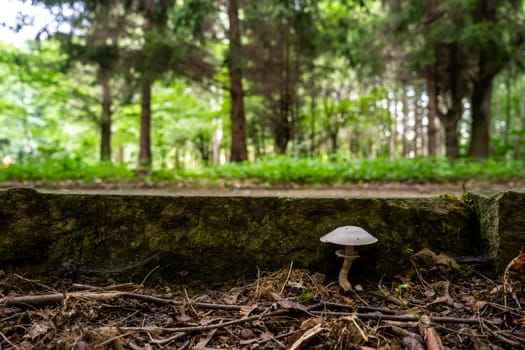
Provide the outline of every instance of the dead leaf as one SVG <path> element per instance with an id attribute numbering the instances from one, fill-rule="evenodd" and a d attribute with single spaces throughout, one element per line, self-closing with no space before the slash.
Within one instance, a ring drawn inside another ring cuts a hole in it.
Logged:
<path id="1" fill-rule="evenodd" d="M 280 295 L 280 294 L 273 292 L 271 292 L 271 294 L 272 298 L 276 301 L 284 300 L 285 298 Z"/>
<path id="2" fill-rule="evenodd" d="M 223 296 L 223 298 L 222 298 L 225 303 L 229 305 L 233 305 L 237 303 L 238 298 L 240 294 L 241 293 L 235 292 L 237 293 L 228 294 Z"/>
<path id="3" fill-rule="evenodd" d="M 280 305 L 279 306 L 285 309 L 291 309 L 303 311 L 307 311 L 307 307 L 303 305 L 298 303 L 291 300 L 283 299 L 276 302 Z"/>
<path id="4" fill-rule="evenodd" d="M 190 321 L 191 319 L 191 317 L 187 315 L 184 309 L 184 307 L 182 307 L 178 310 L 179 312 L 180 313 L 176 316 L 176 320 L 181 323 L 185 323 Z"/>
<path id="5" fill-rule="evenodd" d="M 472 306 L 472 310 L 476 312 L 480 310 L 486 305 L 489 303 L 486 301 L 475 301 Z"/>
<path id="6" fill-rule="evenodd" d="M 320 317 L 316 317 L 314 318 L 310 318 L 302 322 L 300 326 L 300 329 L 304 331 L 307 329 L 309 329 L 319 324 L 323 323 L 324 319 Z"/>
<path id="7" fill-rule="evenodd" d="M 273 299 L 277 302 L 279 306 L 285 309 L 292 309 L 304 311 L 308 311 L 307 310 L 306 306 L 303 305 L 295 302 L 291 300 L 285 298 L 278 294 L 279 293 L 272 292 L 271 295 Z"/>
<path id="8" fill-rule="evenodd" d="M 258 304 L 253 304 L 251 305 L 247 305 L 241 306 L 240 313 L 242 318 L 248 317 L 252 312 L 258 308 Z"/>
<path id="9" fill-rule="evenodd" d="M 35 324 L 34 322 L 30 329 L 24 337 L 29 339 L 34 340 L 39 337 L 48 333 L 51 328 L 51 326 L 46 322 L 36 322 Z"/>

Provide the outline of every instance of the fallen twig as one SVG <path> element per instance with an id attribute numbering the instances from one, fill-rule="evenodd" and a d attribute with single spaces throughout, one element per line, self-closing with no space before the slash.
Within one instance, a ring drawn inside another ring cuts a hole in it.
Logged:
<path id="1" fill-rule="evenodd" d="M 133 289 L 137 287 L 136 284 L 132 283 L 113 284 L 108 286 L 95 286 L 84 284 L 75 283 L 71 286 L 76 289 L 92 291 L 104 291 L 122 289 Z"/>
<path id="2" fill-rule="evenodd" d="M 182 305 L 185 303 L 180 301 L 143 294 L 120 291 L 107 291 L 103 292 L 83 291 L 77 292 L 44 294 L 40 295 L 10 296 L 0 299 L 0 305 L 8 306 L 13 305 L 33 305 L 31 306 L 54 304 L 62 302 L 67 297 L 81 298 L 86 299 L 104 301 L 114 299 L 119 297 L 136 299 L 163 305 Z M 233 310 L 241 310 L 242 306 L 221 304 L 199 303 L 191 303 L 192 306 L 197 307 L 210 309 Z"/>
<path id="3" fill-rule="evenodd" d="M 322 311 L 310 311 L 310 314 L 321 316 L 350 316 L 355 314 L 359 318 L 365 320 L 384 320 L 395 321 L 408 322 L 419 321 L 418 317 L 414 316 L 404 315 L 388 315 L 377 313 L 352 313 L 344 312 Z M 449 323 L 472 324 L 479 324 L 479 319 L 472 319 L 449 317 L 441 317 L 438 316 L 430 318 L 432 322 L 437 323 Z"/>
<path id="4" fill-rule="evenodd" d="M 108 331 L 110 332 L 116 330 L 124 331 L 151 332 L 188 332 L 203 331 L 215 329 L 252 321 L 259 320 L 270 317 L 282 315 L 288 313 L 291 309 L 279 309 L 274 311 L 261 313 L 256 315 L 225 322 L 198 326 L 182 327 L 171 328 L 167 327 L 148 326 L 140 327 L 115 327 L 113 326 L 101 327 L 96 330 L 100 331 Z M 318 306 L 317 304 L 308 308 L 308 310 Z"/>
<path id="5" fill-rule="evenodd" d="M 35 284 L 46 289 L 50 291 L 56 291 L 55 289 L 39 282 L 35 280 L 31 279 L 29 279 L 18 274 L 14 273 L 13 276 L 30 283 Z"/>
<path id="6" fill-rule="evenodd" d="M 481 324 L 485 330 L 486 330 L 493 336 L 502 342 L 513 347 L 521 347 L 525 345 L 525 344 L 521 342 L 515 341 L 506 337 L 495 330 L 494 330 L 488 326 L 487 322 L 481 320 Z"/>

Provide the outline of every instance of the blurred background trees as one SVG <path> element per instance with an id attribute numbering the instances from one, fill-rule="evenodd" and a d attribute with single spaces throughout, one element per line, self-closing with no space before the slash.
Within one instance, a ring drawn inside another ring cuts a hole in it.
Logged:
<path id="1" fill-rule="evenodd" d="M 0 120 L 4 130 L 0 138 L 0 153 L 19 162 L 28 157 L 76 157 L 87 162 L 104 161 L 145 169 L 177 169 L 258 159 L 283 154 L 304 158 L 351 159 L 438 157 L 524 160 L 525 154 L 525 82 L 524 67 L 525 5 L 524 1 L 474 0 L 377 1 L 313 0 L 127 0 L 33 0 L 49 17 L 48 25 L 34 28 L 38 35 L 28 42 L 0 45 Z M 31 19 L 22 13 L 16 25 L 27 26 Z"/>

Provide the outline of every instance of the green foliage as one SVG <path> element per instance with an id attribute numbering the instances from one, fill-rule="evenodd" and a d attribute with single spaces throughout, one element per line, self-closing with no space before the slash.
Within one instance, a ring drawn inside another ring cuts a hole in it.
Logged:
<path id="1" fill-rule="evenodd" d="M 88 183 L 104 180 L 129 180 L 134 177 L 134 173 L 124 166 L 119 166 L 108 163 L 87 164 L 79 158 L 49 158 L 45 160 L 41 160 L 34 158 L 30 158 L 20 163 L 12 164 L 8 169 L 4 168 L 0 170 L 0 182 L 11 181 L 43 181 L 51 182 L 69 180 L 79 180 Z"/>
<path id="2" fill-rule="evenodd" d="M 371 160 L 358 160 L 348 161 L 341 159 L 332 160 L 320 158 L 295 158 L 287 156 L 269 157 L 256 162 L 248 162 L 211 167 L 187 172 L 187 176 L 198 178 L 203 178 L 233 180 L 255 180 L 272 184 L 288 183 L 309 184 L 339 184 L 374 181 L 411 182 L 421 183 L 426 182 L 465 181 L 472 179 L 483 180 L 503 180 L 523 176 L 522 163 L 517 161 L 512 162 L 491 160 L 481 161 L 465 159 L 454 161 L 449 161 L 445 159 L 425 158 L 390 160 L 382 158 Z"/>
<path id="3" fill-rule="evenodd" d="M 200 183 L 218 182 L 223 179 L 227 184 L 236 180 L 253 181 L 269 184 L 279 184 L 288 183 L 318 185 L 326 184 L 336 185 L 374 181 L 381 182 L 409 182 L 414 183 L 476 180 L 483 181 L 506 180 L 523 176 L 522 162 L 500 162 L 493 160 L 481 161 L 464 159 L 452 162 L 445 159 L 434 159 L 422 158 L 391 161 L 386 159 L 346 161 L 342 159 L 331 160 L 320 158 L 294 158 L 286 156 L 278 156 L 255 162 L 247 162 L 205 167 L 187 170 L 157 169 L 152 172 L 149 179 L 154 182 L 179 181 L 196 181 Z M 32 158 L 13 164 L 7 169 L 0 169 L 0 181 L 42 181 L 81 180 L 89 183 L 99 180 L 132 180 L 136 177 L 132 170 L 124 165 L 117 166 L 109 163 L 93 164 L 84 162 L 80 157 L 64 157 L 56 156 L 41 160 Z"/>

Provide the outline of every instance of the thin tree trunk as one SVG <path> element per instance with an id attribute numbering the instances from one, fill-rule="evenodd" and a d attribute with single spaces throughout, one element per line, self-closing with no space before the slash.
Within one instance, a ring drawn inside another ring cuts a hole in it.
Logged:
<path id="1" fill-rule="evenodd" d="M 459 118 L 456 116 L 454 111 L 450 111 L 448 114 L 449 116 L 443 119 L 443 123 L 445 136 L 445 153 L 446 157 L 453 159 L 458 158 L 459 156 L 458 135 L 457 131 Z"/>
<path id="2" fill-rule="evenodd" d="M 433 156 L 437 155 L 437 133 L 436 118 L 438 114 L 437 103 L 436 73 L 435 63 L 427 68 L 427 73 L 426 77 L 428 98 L 429 98 L 427 114 L 428 121 L 427 130 L 427 151 L 429 156 Z"/>
<path id="3" fill-rule="evenodd" d="M 429 100 L 427 111 L 428 124 L 427 129 L 427 152 L 429 156 L 436 156 L 438 152 L 438 126 L 436 125 L 438 117 L 438 101 L 437 78 L 437 65 L 435 61 L 426 68 L 426 76 L 427 92 Z M 435 19 L 436 14 L 437 0 L 425 0 L 426 13 L 425 24 L 425 34 L 428 34 L 430 30 L 430 25 Z M 436 48 L 434 46 L 433 51 L 434 59 L 438 60 Z"/>
<path id="4" fill-rule="evenodd" d="M 407 93 L 406 86 L 401 90 L 402 96 L 401 100 L 403 105 L 402 110 L 402 123 L 403 127 L 402 144 L 402 151 L 403 157 L 407 157 L 410 152 L 409 148 L 409 144 L 407 136 L 409 129 L 409 99 Z"/>
<path id="5" fill-rule="evenodd" d="M 463 113 L 463 107 L 461 83 L 461 76 L 462 69 L 461 65 L 462 63 L 459 57 L 459 49 L 457 44 L 448 44 L 447 49 L 449 57 L 448 76 L 450 87 L 450 94 L 451 104 L 449 107 L 447 112 L 443 114 L 440 113 L 439 116 L 443 124 L 445 137 L 445 153 L 448 158 L 459 158 L 458 125 L 459 121 Z"/>
<path id="6" fill-rule="evenodd" d="M 139 166 L 145 168 L 150 168 L 152 163 L 151 150 L 151 95 L 152 83 L 147 79 L 142 82 L 141 120 L 140 137 L 140 145 L 138 159 Z"/>
<path id="7" fill-rule="evenodd" d="M 315 83 L 313 77 L 310 82 L 310 112 L 311 116 L 310 131 L 310 156 L 313 157 L 317 153 L 316 146 L 316 104 Z"/>
<path id="8" fill-rule="evenodd" d="M 511 126 L 511 92 L 512 94 L 511 85 L 511 80 L 510 76 L 506 76 L 506 99 L 505 118 L 506 116 L 505 122 L 504 137 L 504 141 L 505 149 L 508 150 L 510 146 L 510 134 L 512 129 Z"/>
<path id="9" fill-rule="evenodd" d="M 474 82 L 471 101 L 472 111 L 472 122 L 471 141 L 469 147 L 468 155 L 472 157 L 483 158 L 488 158 L 490 154 L 490 112 L 493 82 L 490 78 L 489 80 L 481 80 Z"/>
<path id="10" fill-rule="evenodd" d="M 423 154 L 423 145 L 424 141 L 422 129 L 422 123 L 423 113 L 422 108 L 420 108 L 421 95 L 421 91 L 415 87 L 414 106 L 414 116 L 415 120 L 414 135 L 415 135 L 414 142 L 414 148 L 415 156 L 419 156 Z"/>
<path id="11" fill-rule="evenodd" d="M 111 84 L 109 78 L 104 78 L 102 82 L 102 113 L 100 127 L 101 127 L 100 160 L 103 161 L 111 161 L 111 122 L 112 112 L 111 107 L 112 103 L 111 94 Z"/>
<path id="12" fill-rule="evenodd" d="M 397 129 L 396 131 L 397 122 L 395 104 L 395 99 L 393 102 L 391 99 L 389 93 L 387 96 L 387 110 L 391 117 L 390 124 L 390 132 L 389 145 L 390 159 L 393 160 L 396 158 L 396 137 Z M 394 108 L 394 113 L 392 113 L 391 108 Z M 393 105 L 394 107 L 391 106 Z"/>
<path id="13" fill-rule="evenodd" d="M 242 69 L 242 55 L 240 23 L 238 13 L 238 0 L 228 0 L 229 32 L 229 60 L 228 58 L 230 81 L 230 87 L 231 105 L 230 109 L 231 129 L 230 162 L 237 162 L 247 160 L 246 132 L 246 121 L 244 109 L 244 95 L 242 83 L 243 76 Z"/>
<path id="14" fill-rule="evenodd" d="M 522 94 L 522 97 L 520 101 L 520 117 L 521 131 L 518 136 L 517 141 L 517 147 L 519 155 L 518 154 L 519 158 L 523 160 L 523 167 L 525 170 L 525 139 L 524 135 L 525 129 L 525 94 Z"/>

